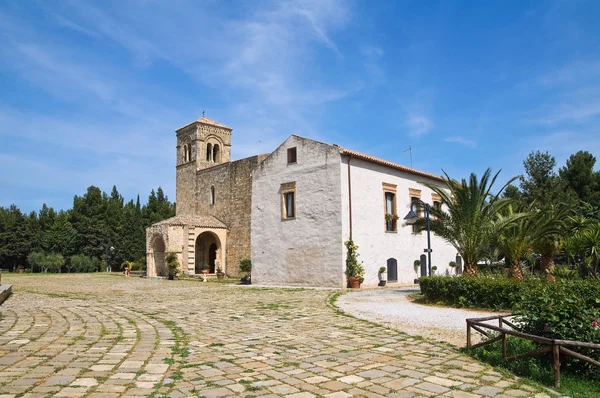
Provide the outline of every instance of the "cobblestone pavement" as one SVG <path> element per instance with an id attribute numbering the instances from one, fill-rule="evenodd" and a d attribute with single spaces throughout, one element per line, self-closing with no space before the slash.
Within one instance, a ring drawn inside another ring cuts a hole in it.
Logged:
<path id="1" fill-rule="evenodd" d="M 344 315 L 327 304 L 331 292 L 299 289 L 260 289 L 212 283 L 154 280 L 106 275 L 87 275 L 9 276 L 5 274 L 2 282 L 14 284 L 12 297 L 0 307 L 0 397 L 181 397 L 186 396 L 207 397 L 253 396 L 299 398 L 322 397 L 411 397 L 415 396 L 474 397 L 547 397 L 546 393 L 524 384 L 514 377 L 507 377 L 441 343 L 434 343 Z"/>

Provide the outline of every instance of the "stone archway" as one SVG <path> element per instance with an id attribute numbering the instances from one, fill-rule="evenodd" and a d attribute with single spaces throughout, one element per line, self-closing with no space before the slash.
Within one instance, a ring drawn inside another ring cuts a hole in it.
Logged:
<path id="1" fill-rule="evenodd" d="M 220 260 L 221 244 L 218 236 L 211 232 L 204 232 L 197 236 L 195 247 L 195 273 L 198 274 L 202 273 L 202 265 L 209 264 L 209 273 L 215 273 L 220 264 Z"/>
<path id="2" fill-rule="evenodd" d="M 157 276 L 161 276 L 166 277 L 168 274 L 166 265 L 165 260 L 165 253 L 166 247 L 165 243 L 163 239 L 160 235 L 156 235 L 152 242 L 152 249 L 151 258 L 154 263 L 154 268 Z"/>

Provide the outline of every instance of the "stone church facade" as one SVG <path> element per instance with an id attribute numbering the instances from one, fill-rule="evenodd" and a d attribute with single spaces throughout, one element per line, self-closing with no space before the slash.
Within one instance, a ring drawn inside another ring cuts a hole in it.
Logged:
<path id="1" fill-rule="evenodd" d="M 180 272 L 187 275 L 201 274 L 203 265 L 209 265 L 209 273 L 214 273 L 219 266 L 227 274 L 233 276 L 238 274 L 239 261 L 244 258 L 250 258 L 251 173 L 266 156 L 255 156 L 230 162 L 231 138 L 232 129 L 203 116 L 199 119 L 176 130 L 177 141 L 176 186 L 176 216 L 153 225 L 146 230 L 147 276 L 166 276 L 165 255 L 169 252 L 176 253 L 181 267 Z"/>
<path id="2" fill-rule="evenodd" d="M 443 206 L 440 197 L 419 182 L 443 185 L 440 177 L 343 148 L 292 135 L 271 154 L 255 156 L 235 161 L 230 160 L 232 128 L 203 117 L 177 130 L 176 200 L 177 215 L 148 227 L 146 234 L 148 276 L 166 276 L 165 257 L 169 251 L 177 254 L 183 275 L 200 274 L 205 263 L 213 274 L 219 267 L 229 276 L 239 276 L 239 260 L 251 257 L 253 283 L 265 285 L 290 285 L 345 287 L 345 242 L 350 236 L 359 246 L 360 257 L 366 270 L 363 286 L 377 286 L 380 266 L 388 267 L 388 283 L 411 283 L 423 272 L 414 265 L 426 246 L 425 233 L 415 233 L 412 226 L 403 224 L 402 219 L 418 199 L 434 206 Z M 456 249 L 432 233 L 432 262 L 439 274 L 453 273 L 448 263 L 456 259 Z M 386 219 L 386 214 L 392 214 L 400 218 L 393 223 Z"/>

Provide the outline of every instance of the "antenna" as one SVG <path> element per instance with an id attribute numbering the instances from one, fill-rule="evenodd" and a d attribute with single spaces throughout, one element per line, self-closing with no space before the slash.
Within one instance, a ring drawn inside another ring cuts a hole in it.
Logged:
<path id="1" fill-rule="evenodd" d="M 408 148 L 409 149 L 404 150 L 403 153 L 409 151 L 410 157 L 410 167 L 413 168 L 412 161 L 412 149 L 410 145 Z"/>
<path id="2" fill-rule="evenodd" d="M 258 154 L 256 155 L 260 155 L 261 153 L 261 145 L 263 142 L 264 141 L 261 140 L 257 141 L 258 147 Z"/>

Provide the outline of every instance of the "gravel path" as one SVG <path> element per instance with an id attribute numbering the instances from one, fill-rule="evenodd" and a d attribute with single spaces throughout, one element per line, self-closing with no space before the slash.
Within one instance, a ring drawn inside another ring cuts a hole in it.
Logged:
<path id="1" fill-rule="evenodd" d="M 449 343 L 459 347 L 466 346 L 466 319 L 501 314 L 501 313 L 416 304 L 409 299 L 408 294 L 419 293 L 419 288 L 408 287 L 399 289 L 383 289 L 348 293 L 339 297 L 336 304 L 340 309 L 356 317 L 386 325 L 409 334 L 418 335 L 432 339 Z"/>

